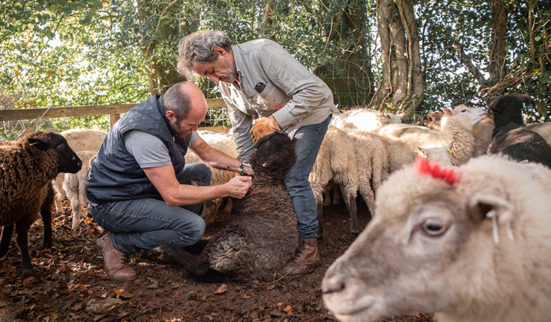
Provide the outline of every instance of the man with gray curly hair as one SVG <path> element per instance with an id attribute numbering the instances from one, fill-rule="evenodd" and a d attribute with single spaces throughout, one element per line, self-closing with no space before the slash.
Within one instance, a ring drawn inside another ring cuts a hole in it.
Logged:
<path id="1" fill-rule="evenodd" d="M 276 131 L 284 131 L 296 138 L 295 147 L 297 162 L 283 180 L 292 199 L 298 223 L 299 243 L 295 258 L 283 270 L 282 274 L 299 275 L 306 272 L 320 261 L 317 243 L 318 225 L 316 203 L 308 179 L 333 113 L 338 113 L 334 104 L 332 92 L 326 84 L 301 64 L 277 43 L 267 39 L 259 39 L 233 45 L 227 34 L 221 31 L 207 30 L 191 34 L 180 40 L 178 68 L 179 72 L 189 78 L 196 74 L 209 78 L 218 84 L 222 97 L 227 104 L 238 154 L 238 159 L 243 162 L 247 162 L 253 152 L 254 144 L 261 137 Z"/>

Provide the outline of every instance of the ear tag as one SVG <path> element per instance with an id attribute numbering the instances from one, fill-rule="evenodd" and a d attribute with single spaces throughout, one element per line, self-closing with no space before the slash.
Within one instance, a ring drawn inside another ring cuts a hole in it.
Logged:
<path id="1" fill-rule="evenodd" d="M 262 164 L 262 167 L 267 167 L 268 164 L 266 162 Z"/>
<path id="2" fill-rule="evenodd" d="M 34 142 L 29 144 L 30 146 L 34 146 L 34 145 L 38 144 L 38 142 Z"/>

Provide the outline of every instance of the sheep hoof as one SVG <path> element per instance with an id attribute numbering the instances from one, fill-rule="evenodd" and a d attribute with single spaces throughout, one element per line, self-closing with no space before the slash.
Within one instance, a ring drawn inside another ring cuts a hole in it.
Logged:
<path id="1" fill-rule="evenodd" d="M 29 277 L 34 276 L 35 276 L 34 270 L 31 268 L 23 268 L 19 276 L 20 279 L 23 280 L 24 280 Z"/>

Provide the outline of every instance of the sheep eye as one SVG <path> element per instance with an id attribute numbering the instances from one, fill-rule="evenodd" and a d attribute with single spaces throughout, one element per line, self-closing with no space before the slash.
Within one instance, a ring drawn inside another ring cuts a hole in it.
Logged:
<path id="1" fill-rule="evenodd" d="M 430 236 L 437 236 L 441 235 L 446 231 L 446 227 L 440 221 L 433 218 L 429 218 L 422 223 L 422 228 L 425 233 Z"/>
<path id="2" fill-rule="evenodd" d="M 462 109 L 461 111 L 462 113 L 467 112 L 467 109 Z"/>

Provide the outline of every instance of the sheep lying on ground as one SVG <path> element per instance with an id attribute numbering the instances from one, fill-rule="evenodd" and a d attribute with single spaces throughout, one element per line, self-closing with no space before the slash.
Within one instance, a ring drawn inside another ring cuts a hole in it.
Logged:
<path id="1" fill-rule="evenodd" d="M 222 221 L 228 215 L 231 210 L 231 198 L 218 198 L 203 203 L 203 207 L 201 215 L 207 225 L 217 221 Z M 211 146 L 233 157 L 237 157 L 236 146 L 232 135 L 227 133 L 218 133 L 200 130 L 198 133 L 201 137 L 206 142 Z M 232 171 L 219 169 L 209 166 L 212 174 L 211 181 L 211 185 L 217 185 L 226 183 L 238 174 Z M 192 151 L 189 149 L 185 156 L 186 163 L 201 162 L 201 159 Z"/>
<path id="2" fill-rule="evenodd" d="M 351 130 L 358 130 L 366 132 L 371 132 L 387 124 L 397 123 L 401 123 L 401 119 L 397 116 L 393 114 L 384 114 L 381 112 L 376 110 L 365 108 L 353 108 L 334 115 L 330 124 L 344 131 Z"/>
<path id="3" fill-rule="evenodd" d="M 63 187 L 62 187 L 70 202 L 72 210 L 72 226 L 73 234 L 77 234 L 80 225 L 80 221 L 83 216 L 84 207 L 87 202 L 85 186 L 90 170 L 91 163 L 94 161 L 98 151 L 80 151 L 76 153 L 82 161 L 82 167 L 76 174 L 68 173 L 64 174 Z"/>
<path id="4" fill-rule="evenodd" d="M 548 212 L 551 207 L 551 170 L 536 164 L 522 164 L 497 156 L 481 156 L 450 173 L 421 162 L 393 174 L 379 189 L 376 205 L 376 215 L 348 250 L 332 264 L 326 273 L 322 283 L 323 298 L 326 306 L 342 321 L 373 321 L 386 317 L 414 312 L 436 312 L 435 321 L 547 321 L 551 315 L 551 219 Z"/>
<path id="5" fill-rule="evenodd" d="M 489 112 L 494 114 L 494 118 L 495 126 L 492 140 L 488 148 L 488 154 L 500 153 L 508 155 L 518 161 L 527 161 L 539 163 L 551 168 L 551 146 L 538 133 L 531 131 L 524 126 L 522 115 L 523 104 L 527 101 L 531 101 L 531 98 L 521 95 L 508 95 L 500 98 L 491 104 Z"/>
<path id="6" fill-rule="evenodd" d="M 448 147 L 450 151 L 451 160 L 454 165 L 459 165 L 464 163 L 472 157 L 475 141 L 473 134 L 473 125 L 485 117 L 486 113 L 484 109 L 476 108 L 470 108 L 464 105 L 458 105 L 453 111 L 448 121 L 440 131 L 432 130 L 425 127 L 402 124 L 393 124 L 387 125 L 378 130 L 378 134 L 393 140 L 404 142 L 416 150 L 419 148 Z"/>
<path id="7" fill-rule="evenodd" d="M 52 242 L 51 221 L 51 207 L 53 200 L 53 193 L 51 181 L 60 172 L 76 173 L 81 167 L 81 161 L 62 136 L 54 133 L 34 132 L 15 141 L 5 142 L 0 145 L 0 199 L 2 203 L 0 210 L 0 225 L 4 226 L 0 243 L 0 258 L 4 257 L 8 250 L 14 223 L 17 234 L 17 244 L 21 252 L 22 272 L 22 277 L 33 275 L 28 249 L 27 234 L 31 225 L 37 218 L 40 212 L 44 225 L 44 247 L 51 247 Z"/>
<path id="8" fill-rule="evenodd" d="M 70 129 L 72 130 L 67 130 L 60 133 L 67 141 L 69 145 L 75 152 L 86 151 L 93 151 L 97 152 L 101 146 L 106 135 L 105 131 L 93 129 Z M 76 196 L 70 196 L 66 194 L 63 188 L 64 180 L 65 175 L 58 175 L 53 182 L 53 186 L 55 193 L 55 202 L 56 212 L 59 214 L 64 212 L 62 202 L 65 197 L 69 199 L 74 199 Z"/>
<path id="9" fill-rule="evenodd" d="M 283 183 L 283 178 L 295 162 L 294 144 L 286 134 L 276 133 L 261 138 L 257 143 L 255 151 L 251 158 L 251 165 L 255 173 L 252 185 L 244 199 L 234 201 L 232 213 L 223 229 L 214 236 L 207 244 L 198 257 L 188 254 L 180 248 L 170 247 L 164 248 L 195 277 L 200 277 L 212 271 L 241 280 L 249 280 L 253 279 L 268 280 L 293 257 L 298 244 L 298 235 L 296 218 L 291 200 Z"/>
<path id="10" fill-rule="evenodd" d="M 356 198 L 359 190 L 371 213 L 374 211 L 375 190 L 389 174 L 389 165 L 388 156 L 383 142 L 377 135 L 366 132 L 352 131 L 348 134 L 335 127 L 330 125 L 321 146 L 315 163 L 309 177 L 309 181 L 316 200 L 317 209 L 319 218 L 323 223 L 323 196 L 329 182 L 339 186 L 350 216 L 350 230 L 353 235 L 357 235 L 360 231 L 357 216 Z"/>

